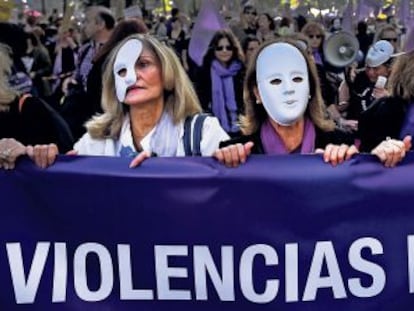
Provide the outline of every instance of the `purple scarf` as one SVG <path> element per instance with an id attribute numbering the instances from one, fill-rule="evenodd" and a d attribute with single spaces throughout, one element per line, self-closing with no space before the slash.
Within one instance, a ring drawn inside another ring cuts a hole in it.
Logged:
<path id="1" fill-rule="evenodd" d="M 323 65 L 323 62 L 322 57 L 319 51 L 319 49 L 313 49 L 313 54 L 314 60 L 316 64 Z"/>
<path id="2" fill-rule="evenodd" d="M 260 135 L 265 154 L 274 155 L 278 155 L 289 154 L 289 152 L 286 148 L 281 138 L 272 125 L 268 118 L 262 125 Z M 315 149 L 315 141 L 316 135 L 314 126 L 312 122 L 307 118 L 305 118 L 304 130 L 300 153 L 303 154 L 313 153 Z"/>
<path id="3" fill-rule="evenodd" d="M 410 102 L 412 103 L 409 103 L 408 107 L 402 127 L 400 133 L 400 138 L 402 141 L 404 137 L 408 135 L 410 135 L 414 137 L 414 102 Z"/>
<path id="4" fill-rule="evenodd" d="M 212 112 L 219 120 L 221 125 L 226 132 L 239 132 L 239 127 L 237 124 L 237 106 L 234 89 L 233 78 L 241 69 L 241 63 L 237 61 L 233 61 L 228 68 L 223 67 L 217 60 L 213 60 L 211 68 L 212 88 Z"/>

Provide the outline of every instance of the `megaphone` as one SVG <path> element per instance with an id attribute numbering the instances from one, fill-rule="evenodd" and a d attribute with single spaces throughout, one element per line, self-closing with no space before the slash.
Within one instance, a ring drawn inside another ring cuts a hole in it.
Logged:
<path id="1" fill-rule="evenodd" d="M 358 55 L 359 47 L 359 43 L 356 37 L 350 33 L 345 31 L 340 31 L 333 34 L 326 40 L 325 40 L 323 48 L 325 59 L 329 64 L 333 66 L 338 68 L 342 68 L 347 66 L 353 63 L 356 59 Z"/>

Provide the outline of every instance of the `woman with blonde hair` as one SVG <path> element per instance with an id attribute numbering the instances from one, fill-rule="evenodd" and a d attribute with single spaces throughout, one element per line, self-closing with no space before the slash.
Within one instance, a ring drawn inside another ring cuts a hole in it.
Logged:
<path id="1" fill-rule="evenodd" d="M 99 155 L 129 157 L 134 158 L 129 166 L 134 167 L 138 165 L 145 159 L 153 155 L 162 156 L 186 156 L 184 141 L 185 121 L 202 111 L 191 83 L 178 59 L 172 50 L 150 35 L 138 35 L 129 36 L 117 46 L 110 55 L 104 71 L 103 80 L 102 102 L 103 114 L 94 117 L 86 124 L 87 132 L 74 146 L 75 153 L 83 155 Z M 213 117 L 207 117 L 203 123 L 201 132 L 200 153 L 204 156 L 211 156 L 218 147 L 219 142 L 229 137 L 220 126 L 217 119 Z M 57 150 L 38 145 L 30 154 L 39 166 L 45 167 L 53 163 Z"/>

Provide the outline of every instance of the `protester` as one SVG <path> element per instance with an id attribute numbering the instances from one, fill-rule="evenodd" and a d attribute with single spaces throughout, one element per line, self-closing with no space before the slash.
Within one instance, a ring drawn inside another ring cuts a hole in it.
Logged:
<path id="1" fill-rule="evenodd" d="M 245 66 L 247 67 L 250 60 L 254 54 L 257 49 L 259 48 L 260 44 L 260 42 L 258 38 L 254 36 L 247 36 L 243 42 L 242 45 L 243 51 L 245 55 Z"/>
<path id="2" fill-rule="evenodd" d="M 188 43 L 187 36 L 186 32 L 183 27 L 184 26 L 182 20 L 176 17 L 172 18 L 171 29 L 168 36 L 168 42 L 169 46 L 173 49 L 182 63 L 186 71 L 188 71 L 187 57 Z"/>
<path id="3" fill-rule="evenodd" d="M 185 119 L 200 112 L 201 108 L 191 84 L 181 64 L 173 51 L 150 35 L 135 35 L 129 37 L 120 43 L 109 56 L 108 63 L 103 76 L 103 87 L 102 106 L 105 113 L 95 117 L 87 123 L 87 133 L 75 144 L 74 149 L 79 155 L 99 155 L 133 157 L 130 167 L 138 166 L 143 160 L 155 154 L 159 156 L 181 156 L 185 155 L 183 143 L 183 128 Z M 212 117 L 207 117 L 203 123 L 200 147 L 202 156 L 211 156 L 218 147 L 220 141 L 228 139 L 228 136 L 220 126 L 217 119 Z M 57 153 L 56 148 L 49 146 L 36 146 L 33 149 L 29 148 L 28 153 L 40 167 L 45 167 L 53 163 Z"/>
<path id="4" fill-rule="evenodd" d="M 411 138 L 414 134 L 414 82 L 412 75 L 414 68 L 414 49 L 410 48 L 405 54 L 398 56 L 389 79 L 388 86 L 390 93 L 390 97 L 383 97 L 373 103 L 374 104 L 361 114 L 359 128 L 360 126 L 361 151 L 369 150 L 374 147 L 380 142 L 384 140 L 393 141 L 396 139 L 403 140 L 407 150 L 411 149 Z M 410 46 L 413 42 L 407 41 Z"/>
<path id="5" fill-rule="evenodd" d="M 75 73 L 73 78 L 65 80 L 63 84 L 63 93 L 68 93 L 68 84 L 78 84 L 82 89 L 86 91 L 88 74 L 92 67 L 92 60 L 100 48 L 108 39 L 115 25 L 115 18 L 110 10 L 101 6 L 90 6 L 85 13 L 85 21 L 83 27 L 84 33 L 88 41 L 80 47 L 79 52 L 78 62 Z"/>
<path id="6" fill-rule="evenodd" d="M 54 51 L 55 59 L 54 57 L 53 74 L 53 80 L 52 91 L 55 92 L 56 90 L 61 88 L 61 84 L 65 77 L 71 76 L 74 72 L 77 61 L 78 43 L 74 35 L 75 30 L 71 28 L 68 31 L 62 30 L 58 33 L 58 38 L 55 47 Z"/>
<path id="7" fill-rule="evenodd" d="M 323 46 L 325 38 L 325 32 L 321 24 L 311 21 L 306 24 L 302 29 L 302 33 L 307 36 L 311 47 L 315 63 L 324 66 L 325 64 L 325 60 L 323 50 Z"/>
<path id="8" fill-rule="evenodd" d="M 26 93 L 31 92 L 33 84 L 31 79 L 28 73 L 22 60 L 27 51 L 28 37 L 27 33 L 23 32 L 25 31 L 17 25 L 9 23 L 0 22 L 0 42 L 10 47 L 12 51 L 12 55 L 11 56 L 13 61 L 9 78 L 10 86 L 15 90 L 19 92 Z"/>
<path id="9" fill-rule="evenodd" d="M 365 70 L 356 73 L 354 78 L 348 75 L 346 79 L 341 83 L 339 101 L 342 107 L 346 105 L 346 118 L 349 120 L 354 120 L 358 121 L 362 112 L 368 109 L 369 107 L 375 99 L 389 95 L 386 89 L 386 84 L 380 85 L 381 80 L 377 83 L 378 79 L 383 79 L 384 83 L 391 72 L 394 53 L 394 48 L 388 41 L 380 40 L 370 47 L 367 54 L 365 65 Z M 357 127 L 353 130 L 357 131 Z"/>
<path id="10" fill-rule="evenodd" d="M 104 69 L 104 65 L 111 51 L 115 48 L 118 43 L 130 35 L 140 33 L 147 33 L 148 29 L 143 21 L 139 19 L 129 19 L 127 20 L 121 21 L 117 24 L 108 40 L 97 53 L 92 62 L 93 64 L 87 78 L 86 100 L 82 100 L 81 98 L 75 96 L 70 100 L 66 100 L 61 110 L 62 115 L 68 123 L 76 141 L 87 131 L 84 124 L 87 121 L 94 115 L 103 112 L 101 105 L 102 85 L 102 76 Z"/>
<path id="11" fill-rule="evenodd" d="M 237 121 L 243 109 L 243 101 L 242 96 L 244 73 L 244 57 L 243 52 L 237 39 L 230 30 L 224 29 L 216 32 L 209 45 L 208 50 L 204 58 L 201 72 L 196 82 L 196 89 L 204 111 L 210 112 L 219 119 L 221 125 L 230 136 L 234 136 L 239 135 L 240 130 Z"/>
<path id="12" fill-rule="evenodd" d="M 315 66 L 308 54 L 294 41 L 286 39 L 273 41 L 261 46 L 250 65 L 247 72 L 244 90 L 246 113 L 241 120 L 241 126 L 244 136 L 222 143 L 221 148 L 215 152 L 215 157 L 221 162 L 232 168 L 244 162 L 250 153 L 275 155 L 284 154 L 323 152 L 324 161 L 335 165 L 348 159 L 358 151 L 354 145 L 350 146 L 343 133 L 335 129 L 333 121 L 325 118 L 322 98 Z M 388 145 L 379 145 L 374 152 L 388 166 L 393 166 L 406 154 L 401 142 L 397 142 L 399 149 L 388 153 Z"/>
<path id="13" fill-rule="evenodd" d="M 386 24 L 378 29 L 374 37 L 374 43 L 378 41 L 383 40 L 388 41 L 393 47 L 395 52 L 399 52 L 400 50 L 399 30 L 394 26 L 391 24 Z"/>
<path id="14" fill-rule="evenodd" d="M 10 55 L 10 49 L 6 46 L 0 44 L 0 139 L 5 138 L 13 138 L 25 145 L 44 144 L 55 143 L 64 152 L 70 150 L 73 143 L 72 137 L 68 127 L 64 121 L 55 111 L 39 98 L 33 96 L 21 95 L 10 86 L 8 82 L 11 71 L 12 63 Z M 0 153 L 4 151 L 3 160 L 10 160 L 6 156 L 9 154 L 13 156 L 11 146 L 4 150 L 0 149 Z"/>
<path id="15" fill-rule="evenodd" d="M 368 32 L 368 27 L 367 22 L 363 21 L 359 21 L 357 25 L 357 31 L 356 38 L 358 39 L 360 50 L 363 54 L 364 56 L 363 60 L 365 60 L 368 50 L 372 43 L 374 36 L 373 34 L 369 33 Z"/>
<path id="16" fill-rule="evenodd" d="M 305 49 L 314 59 L 318 75 L 323 99 L 328 112 L 331 118 L 338 124 L 341 129 L 347 130 L 349 127 L 354 128 L 354 122 L 349 122 L 346 120 L 342 120 L 345 122 L 341 122 L 341 115 L 337 108 L 338 90 L 335 83 L 332 80 L 324 60 L 322 44 L 324 36 L 324 30 L 320 24 L 311 21 L 310 23 L 306 24 L 301 33 L 297 33 L 289 37 L 299 40 L 300 44 L 305 46 Z"/>
<path id="17" fill-rule="evenodd" d="M 275 23 L 272 17 L 267 13 L 263 13 L 258 15 L 257 24 L 256 28 L 257 28 L 256 36 L 259 40 L 262 43 L 266 41 L 271 40 L 276 38 L 275 29 L 276 28 Z"/>
<path id="18" fill-rule="evenodd" d="M 24 59 L 28 59 L 26 69 L 30 76 L 33 82 L 33 88 L 32 93 L 37 96 L 43 98 L 51 95 L 51 87 L 48 80 L 44 79 L 45 77 L 49 76 L 52 71 L 52 65 L 50 57 L 48 52 L 41 42 L 38 36 L 33 33 L 28 33 L 28 48 Z"/>
<path id="19" fill-rule="evenodd" d="M 230 28 L 241 43 L 247 36 L 256 35 L 257 27 L 257 22 L 256 24 L 257 16 L 257 11 L 255 7 L 251 3 L 247 3 L 243 8 L 242 12 L 241 12 L 239 20 L 234 22 L 230 22 L 229 25 Z"/>

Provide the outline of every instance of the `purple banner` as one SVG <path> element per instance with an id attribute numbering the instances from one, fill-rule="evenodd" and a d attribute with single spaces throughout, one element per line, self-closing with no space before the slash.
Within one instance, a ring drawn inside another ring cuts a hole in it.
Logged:
<path id="1" fill-rule="evenodd" d="M 0 310 L 159 310 L 305 310 L 309 311 L 390 310 L 412 310 L 414 298 L 414 157 L 411 152 L 397 168 L 386 169 L 372 156 L 360 155 L 342 165 L 335 167 L 325 164 L 320 156 L 252 156 L 245 165 L 235 169 L 228 169 L 209 158 L 150 158 L 137 169 L 128 169 L 128 159 L 104 157 L 61 157 L 55 165 L 45 170 L 39 169 L 26 159 L 20 161 L 15 171 L 0 170 L 0 192 L 2 212 L 0 230 Z"/>

